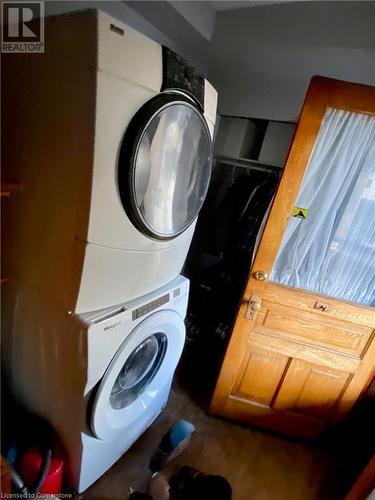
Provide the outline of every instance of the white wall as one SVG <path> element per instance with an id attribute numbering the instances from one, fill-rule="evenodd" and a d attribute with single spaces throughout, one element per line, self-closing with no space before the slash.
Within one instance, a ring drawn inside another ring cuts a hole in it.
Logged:
<path id="1" fill-rule="evenodd" d="M 169 1 L 172 7 L 178 11 L 189 23 L 196 30 L 207 40 L 210 41 L 212 37 L 214 28 L 216 13 L 210 2 L 200 1 L 201 2 L 191 1 L 177 0 L 179 1 Z"/>
<path id="2" fill-rule="evenodd" d="M 214 33 L 210 49 L 210 79 L 219 91 L 219 112 L 232 115 L 291 121 L 297 119 L 310 78 L 317 74 L 349 81 L 375 85 L 375 2 L 322 2 L 316 1 L 262 6 L 217 13 Z"/>
<path id="3" fill-rule="evenodd" d="M 283 3 L 217 12 L 213 36 L 210 44 L 209 38 L 215 17 L 210 2 L 142 1 L 79 1 L 49 1 L 45 3 L 47 15 L 81 8 L 99 8 L 128 24 L 161 44 L 166 45 L 193 64 L 209 78 L 219 92 L 219 110 L 222 114 L 290 121 L 296 121 L 311 76 L 318 74 L 355 82 L 375 84 L 375 2 L 320 1 Z"/>

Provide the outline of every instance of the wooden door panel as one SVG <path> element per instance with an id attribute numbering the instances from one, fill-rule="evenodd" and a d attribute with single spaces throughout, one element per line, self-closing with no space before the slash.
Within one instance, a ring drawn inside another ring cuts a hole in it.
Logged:
<path id="1" fill-rule="evenodd" d="M 314 76 L 308 91 L 282 178 L 269 215 L 237 315 L 235 325 L 211 404 L 211 412 L 297 436 L 313 437 L 317 435 L 332 421 L 346 414 L 375 375 L 375 308 L 323 296 L 268 281 L 287 226 L 326 111 L 328 107 L 375 116 L 375 88 Z"/>
<path id="2" fill-rule="evenodd" d="M 215 414 L 219 414 L 230 419 L 237 420 L 263 428 L 300 437 L 305 437 L 312 438 L 320 434 L 325 426 L 324 421 L 310 416 L 278 410 L 255 402 L 236 395 L 231 395 L 220 404 L 214 399 L 211 405 L 211 412 Z"/>
<path id="3" fill-rule="evenodd" d="M 336 370 L 308 363 L 302 360 L 294 359 L 290 364 L 275 402 L 274 407 L 278 409 L 293 412 L 300 413 L 324 419 L 329 418 L 338 402 L 343 391 L 350 377 L 349 373 Z"/>
<path id="4" fill-rule="evenodd" d="M 266 300 L 262 300 L 262 309 L 257 315 L 254 327 L 254 331 L 259 333 L 268 334 L 291 340 L 302 342 L 329 349 L 337 352 L 353 354 L 360 356 L 364 350 L 370 337 L 372 336 L 373 332 L 371 328 L 346 322 L 332 317 L 327 314 L 317 314 L 313 311 L 309 312 L 294 307 L 286 306 L 270 302 Z M 266 289 L 264 296 L 268 298 Z"/>
<path id="5" fill-rule="evenodd" d="M 241 363 L 233 390 L 233 394 L 238 395 L 247 399 L 252 400 L 265 405 L 270 405 L 288 362 L 288 357 L 263 350 L 255 349 L 248 349 L 245 354 Z"/>
<path id="6" fill-rule="evenodd" d="M 267 282 L 264 287 L 261 299 L 274 303 L 299 309 L 308 312 L 312 312 L 318 316 L 334 318 L 356 325 L 362 325 L 366 327 L 374 328 L 375 322 L 375 308 L 360 306 L 352 303 L 339 301 L 335 299 L 321 296 L 308 292 L 298 290 L 288 287 L 275 284 L 271 282 Z M 322 312 L 314 307 L 318 301 L 330 306 L 328 312 Z"/>
<path id="7" fill-rule="evenodd" d="M 248 337 L 247 346 L 251 349 L 261 349 L 265 351 L 283 355 L 291 358 L 300 359 L 310 363 L 329 368 L 355 373 L 358 369 L 361 363 L 361 359 L 356 356 L 339 354 L 329 350 L 320 348 L 310 344 L 283 339 L 278 337 L 253 331 Z"/>

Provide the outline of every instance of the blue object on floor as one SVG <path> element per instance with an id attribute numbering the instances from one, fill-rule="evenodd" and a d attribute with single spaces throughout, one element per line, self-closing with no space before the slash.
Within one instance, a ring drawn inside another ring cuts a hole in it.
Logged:
<path id="1" fill-rule="evenodd" d="M 187 446 L 191 436 L 195 429 L 194 425 L 185 420 L 180 420 L 175 423 L 163 437 L 152 457 L 150 461 L 150 469 L 154 472 L 162 470 L 166 463 L 179 455 Z"/>
<path id="2" fill-rule="evenodd" d="M 193 433 L 195 429 L 194 425 L 189 422 L 185 420 L 180 420 L 174 424 L 170 430 L 165 436 L 168 436 L 170 449 L 172 451 L 180 445 L 182 441 L 188 437 Z"/>

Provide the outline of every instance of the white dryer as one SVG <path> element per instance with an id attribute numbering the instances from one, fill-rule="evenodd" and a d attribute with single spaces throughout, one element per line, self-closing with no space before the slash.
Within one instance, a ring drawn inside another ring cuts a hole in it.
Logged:
<path id="1" fill-rule="evenodd" d="M 68 479 L 71 486 L 79 492 L 83 491 L 104 473 L 135 441 L 157 417 L 167 402 L 173 375 L 183 348 L 185 337 L 184 319 L 187 306 L 189 281 L 180 275 L 166 286 L 137 300 L 88 314 L 68 316 L 49 304 L 31 289 L 12 285 L 6 299 L 14 317 L 5 319 L 14 323 L 13 335 L 4 339 L 4 365 L 14 394 L 29 410 L 47 419 L 57 432 L 68 455 Z"/>
<path id="2" fill-rule="evenodd" d="M 4 179 L 23 183 L 24 189 L 18 193 L 17 200 L 9 209 L 10 240 L 6 257 L 6 267 L 50 300 L 75 313 L 87 312 L 139 297 L 166 284 L 179 274 L 187 254 L 198 214 L 207 192 L 211 170 L 212 148 L 211 140 L 216 116 L 217 92 L 201 74 L 177 55 L 104 13 L 93 10 L 70 13 L 45 19 L 45 53 L 31 56 L 19 54 L 5 55 L 3 91 L 7 97 L 4 107 L 3 144 L 7 142 Z"/>

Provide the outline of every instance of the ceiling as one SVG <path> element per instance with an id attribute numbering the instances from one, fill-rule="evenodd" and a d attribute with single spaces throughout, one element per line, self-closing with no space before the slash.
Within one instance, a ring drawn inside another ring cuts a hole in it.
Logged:
<path id="1" fill-rule="evenodd" d="M 215 0 L 209 2 L 215 11 L 220 11 L 229 10 L 248 7 L 267 6 L 267 5 L 276 4 L 293 1 L 304 1 L 302 0 L 280 0 L 276 1 L 272 0 L 243 0 L 245 1 L 239 0 Z"/>

